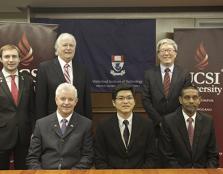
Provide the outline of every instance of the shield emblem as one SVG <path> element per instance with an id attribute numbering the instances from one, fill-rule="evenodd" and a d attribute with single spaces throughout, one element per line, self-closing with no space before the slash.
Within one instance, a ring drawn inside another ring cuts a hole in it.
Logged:
<path id="1" fill-rule="evenodd" d="M 122 69 L 124 65 L 124 56 L 122 55 L 112 55 L 112 65 L 113 69 L 117 72 L 120 72 Z"/>

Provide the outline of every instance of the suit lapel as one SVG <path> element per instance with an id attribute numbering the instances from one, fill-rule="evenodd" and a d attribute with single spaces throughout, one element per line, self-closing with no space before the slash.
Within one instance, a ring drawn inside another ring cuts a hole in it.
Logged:
<path id="1" fill-rule="evenodd" d="M 195 155 L 197 150 L 200 150 L 198 149 L 199 143 L 199 141 L 201 133 L 203 126 L 202 121 L 202 117 L 198 112 L 197 114 L 195 124 L 194 134 L 193 143 L 193 156 Z"/>
<path id="2" fill-rule="evenodd" d="M 56 112 L 55 112 L 52 117 L 51 126 L 54 132 L 60 137 L 62 137 L 62 135 L 59 123 L 57 117 Z"/>
<path id="3" fill-rule="evenodd" d="M 175 125 L 177 125 L 177 128 L 181 135 L 182 136 L 178 138 L 182 138 L 184 142 L 186 147 L 187 147 L 188 151 L 191 152 L 191 147 L 190 145 L 188 133 L 186 125 L 183 114 L 181 109 L 179 109 L 178 112 L 176 119 L 176 121 Z"/>
<path id="4" fill-rule="evenodd" d="M 24 89 L 25 85 L 25 81 L 23 76 L 19 73 L 19 78 L 18 76 L 19 80 L 18 83 L 19 81 L 19 93 L 18 104 L 19 106 L 19 103 L 23 95 L 22 96 Z"/>
<path id="5" fill-rule="evenodd" d="M 116 141 L 120 147 L 120 148 L 124 153 L 126 150 L 125 145 L 122 139 L 122 137 L 120 131 L 118 119 L 116 115 L 114 116 L 113 116 L 111 121 L 112 121 L 111 125 L 115 125 L 111 128 L 113 128 L 112 132 L 114 133 L 114 137 L 116 140 Z"/>
<path id="6" fill-rule="evenodd" d="M 75 130 L 78 124 L 78 118 L 77 117 L 79 116 L 74 113 L 73 114 L 66 128 L 66 130 L 63 137 L 65 137 L 69 135 L 73 130 Z"/>
<path id="7" fill-rule="evenodd" d="M 177 84 L 177 81 L 179 73 L 177 66 L 174 66 L 173 72 L 170 85 L 170 92 L 169 90 L 168 99 L 171 95 L 172 94 L 174 93 L 174 88 Z"/>
<path id="8" fill-rule="evenodd" d="M 63 74 L 63 71 L 60 65 L 58 58 L 55 58 L 53 61 L 53 65 L 55 65 L 51 67 L 55 70 L 53 71 L 58 75 L 56 76 L 59 80 L 58 81 L 66 82 L 65 78 Z"/>
<path id="9" fill-rule="evenodd" d="M 0 87 L 2 90 L 11 101 L 14 106 L 16 106 L 12 97 L 12 95 L 8 86 L 5 78 L 2 72 L 0 72 Z"/>
<path id="10" fill-rule="evenodd" d="M 163 86 L 162 80 L 162 76 L 160 66 L 157 66 L 155 70 L 155 77 L 157 85 L 157 86 L 161 93 L 164 95 Z"/>
<path id="11" fill-rule="evenodd" d="M 128 147 L 129 151 L 130 151 L 133 146 L 133 145 L 136 141 L 137 138 L 140 133 L 139 118 L 133 114 L 132 125 L 131 135 L 129 145 Z"/>

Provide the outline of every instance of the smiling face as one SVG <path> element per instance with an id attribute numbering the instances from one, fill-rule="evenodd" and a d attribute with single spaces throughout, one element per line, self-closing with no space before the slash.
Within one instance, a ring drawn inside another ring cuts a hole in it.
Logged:
<path id="1" fill-rule="evenodd" d="M 200 98 L 198 90 L 194 89 L 193 89 L 187 88 L 189 89 L 185 89 L 182 91 L 182 95 L 179 98 L 180 103 L 182 106 L 184 112 L 189 116 L 193 116 L 197 110 L 201 102 L 201 96 Z"/>
<path id="2" fill-rule="evenodd" d="M 6 49 L 8 50 L 3 50 L 2 53 L 2 57 L 0 59 L 2 63 L 5 70 L 6 71 L 10 74 L 16 74 L 14 73 L 18 70 L 17 69 L 20 62 L 20 59 L 18 51 L 15 49 Z"/>
<path id="3" fill-rule="evenodd" d="M 133 109 L 135 105 L 135 100 L 133 95 L 131 91 L 132 90 L 122 90 L 118 92 L 116 97 L 117 98 L 112 101 L 113 105 L 116 109 L 118 114 L 125 119 L 129 117 L 132 112 Z"/>
<path id="4" fill-rule="evenodd" d="M 76 107 L 77 102 L 77 98 L 75 98 L 74 91 L 70 89 L 63 89 L 58 93 L 60 94 L 56 95 L 55 99 L 57 107 L 57 109 L 61 116 L 66 118 L 67 117 L 73 112 L 75 105 Z"/>
<path id="5" fill-rule="evenodd" d="M 76 42 L 73 37 L 72 37 L 68 35 L 64 35 L 58 42 L 56 53 L 59 57 L 63 59 L 66 63 L 68 63 L 73 59 L 75 54 Z"/>
<path id="6" fill-rule="evenodd" d="M 159 48 L 158 53 L 158 58 L 160 62 L 160 64 L 165 65 L 163 66 L 170 67 L 172 65 L 173 65 L 177 55 L 176 50 L 175 50 L 173 45 L 172 44 L 164 43 L 166 44 L 162 44 Z"/>

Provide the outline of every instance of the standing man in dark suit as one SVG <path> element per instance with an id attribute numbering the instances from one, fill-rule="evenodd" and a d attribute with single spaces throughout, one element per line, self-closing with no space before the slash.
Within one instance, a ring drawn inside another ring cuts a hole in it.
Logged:
<path id="1" fill-rule="evenodd" d="M 3 65 L 3 69 L 0 73 L 0 142 L 0 169 L 3 170 L 9 169 L 10 163 L 10 157 L 13 156 L 14 158 L 14 165 L 15 169 L 26 169 L 25 160 L 28 150 L 29 143 L 32 129 L 31 125 L 34 120 L 33 115 L 33 108 L 34 94 L 33 81 L 31 77 L 18 71 L 18 66 L 20 62 L 20 50 L 14 45 L 4 45 L 0 50 L 0 60 Z"/>
<path id="2" fill-rule="evenodd" d="M 155 135 L 153 130 L 153 126 L 152 121 L 147 118 L 142 117 L 132 112 L 135 105 L 134 92 L 134 88 L 126 84 L 119 84 L 114 90 L 112 94 L 112 101 L 113 105 L 116 109 L 117 113 L 112 117 L 101 122 L 98 126 L 96 131 L 95 140 L 95 164 L 96 168 L 101 169 L 107 169 L 111 168 L 115 169 L 134 168 L 152 168 L 156 167 Z"/>
<path id="3" fill-rule="evenodd" d="M 177 55 L 177 45 L 174 40 L 168 39 L 161 39 L 157 44 L 157 55 L 160 65 L 154 67 L 146 71 L 144 78 L 142 103 L 149 117 L 153 120 L 157 136 L 158 137 L 161 124 L 164 115 L 175 111 L 180 105 L 178 99 L 180 92 L 183 87 L 191 84 L 191 78 L 189 73 L 182 69 L 174 63 Z"/>
<path id="4" fill-rule="evenodd" d="M 165 163 L 167 168 L 217 168 L 219 165 L 219 159 L 217 147 L 216 142 L 214 126 L 212 117 L 197 110 L 201 100 L 198 89 L 194 86 L 190 86 L 182 89 L 181 96 L 180 94 L 179 100 L 182 107 L 176 111 L 164 117 L 163 125 L 161 129 L 161 134 L 159 142 L 160 153 L 161 152 L 165 158 Z"/>
<path id="5" fill-rule="evenodd" d="M 88 169 L 91 167 L 93 158 L 93 143 L 91 129 L 91 120 L 73 111 L 78 101 L 76 88 L 72 85 L 67 83 L 61 83 L 56 90 L 56 94 L 55 99 L 57 107 L 57 111 L 44 118 L 37 120 L 34 132 L 31 141 L 29 151 L 27 158 L 27 164 L 29 169 Z"/>
<path id="6" fill-rule="evenodd" d="M 91 118 L 91 100 L 90 85 L 90 81 L 89 76 L 86 70 L 82 65 L 78 64 L 74 61 L 74 58 L 76 46 L 76 41 L 73 35 L 66 33 L 62 33 L 58 38 L 55 43 L 56 55 L 59 56 L 54 59 L 48 61 L 42 62 L 39 66 L 37 74 L 36 95 L 36 114 L 37 118 L 41 118 L 47 115 L 52 113 L 56 111 L 55 95 L 55 91 L 58 85 L 65 82 L 72 84 L 77 88 L 79 97 L 78 95 L 79 100 L 75 109 L 76 112 L 89 118 Z"/>

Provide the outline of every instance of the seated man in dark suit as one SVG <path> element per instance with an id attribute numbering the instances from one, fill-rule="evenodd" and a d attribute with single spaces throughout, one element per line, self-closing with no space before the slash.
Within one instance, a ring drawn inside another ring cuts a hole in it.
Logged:
<path id="1" fill-rule="evenodd" d="M 126 84 L 122 84 L 117 86 L 114 90 L 112 94 L 112 101 L 113 105 L 116 109 L 117 113 L 113 116 L 101 122 L 98 126 L 96 131 L 95 140 L 95 162 L 96 168 L 101 169 L 107 169 L 111 168 L 115 169 L 128 168 L 154 168 L 156 164 L 155 136 L 154 134 L 152 121 L 147 118 L 144 118 L 132 112 L 135 105 L 134 92 L 134 88 Z"/>
<path id="2" fill-rule="evenodd" d="M 219 166 L 219 159 L 217 147 L 216 142 L 214 126 L 212 117 L 197 110 L 201 100 L 198 89 L 194 86 L 190 86 L 188 87 L 184 87 L 179 98 L 180 103 L 182 107 L 170 114 L 164 117 L 163 125 L 161 129 L 161 132 L 159 144 L 160 151 L 165 158 L 165 163 L 167 168 L 215 168 Z"/>
<path id="3" fill-rule="evenodd" d="M 50 115 L 41 119 L 37 120 L 34 132 L 32 137 L 28 155 L 27 158 L 27 164 L 29 169 L 87 169 L 91 167 L 93 156 L 93 147 L 91 131 L 91 120 L 79 114 L 74 112 L 74 108 L 78 101 L 76 88 L 71 84 L 66 83 L 62 83 L 57 87 L 55 95 L 55 99 L 57 107 L 57 111 Z"/>

